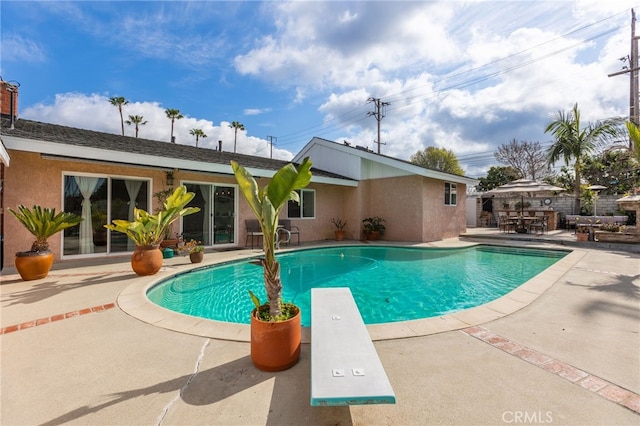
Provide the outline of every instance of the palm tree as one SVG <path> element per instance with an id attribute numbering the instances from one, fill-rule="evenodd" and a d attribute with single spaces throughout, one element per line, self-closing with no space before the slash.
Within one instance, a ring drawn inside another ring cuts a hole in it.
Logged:
<path id="1" fill-rule="evenodd" d="M 243 124 L 239 122 L 235 121 L 233 121 L 229 126 L 229 127 L 234 129 L 235 133 L 234 142 L 234 153 L 236 152 L 237 138 L 237 134 L 238 130 L 240 130 L 244 131 L 245 129 Z"/>
<path id="2" fill-rule="evenodd" d="M 124 137 L 124 122 L 122 108 L 123 106 L 128 104 L 129 102 L 123 97 L 111 97 L 109 100 L 111 104 L 118 107 L 119 112 L 121 120 L 122 137 L 123 135 Z"/>
<path id="3" fill-rule="evenodd" d="M 198 147 L 198 141 L 201 136 L 201 138 L 205 138 L 208 136 L 200 129 L 196 129 L 194 128 L 189 131 L 190 134 L 195 136 L 196 138 L 196 147 Z"/>
<path id="4" fill-rule="evenodd" d="M 632 154 L 636 161 L 640 163 L 640 128 L 636 124 L 631 121 L 627 121 L 625 124 L 629 134 L 630 143 L 629 148 Z"/>
<path id="5" fill-rule="evenodd" d="M 612 138 L 618 135 L 620 119 L 608 119 L 588 124 L 586 128 L 581 128 L 580 113 L 577 102 L 569 113 L 558 111 L 557 118 L 547 126 L 544 133 L 551 133 L 556 140 L 549 148 L 547 152 L 549 165 L 552 165 L 562 157 L 567 167 L 572 159 L 574 160 L 574 189 L 575 199 L 574 210 L 576 214 L 580 214 L 581 174 L 583 157 L 594 152 L 598 143 L 607 138 Z"/>
<path id="6" fill-rule="evenodd" d="M 170 141 L 175 144 L 174 133 L 174 122 L 176 119 L 180 119 L 184 117 L 180 112 L 178 109 L 166 109 L 165 111 L 166 115 L 171 121 L 171 137 Z"/>
<path id="7" fill-rule="evenodd" d="M 129 125 L 135 124 L 135 137 L 138 138 L 139 126 L 147 124 L 147 121 L 143 121 L 143 116 L 135 115 L 129 115 L 129 119 L 125 122 Z"/>

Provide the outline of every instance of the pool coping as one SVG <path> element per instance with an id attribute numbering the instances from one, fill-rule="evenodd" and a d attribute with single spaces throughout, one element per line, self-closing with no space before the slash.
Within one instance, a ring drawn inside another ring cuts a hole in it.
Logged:
<path id="1" fill-rule="evenodd" d="M 568 251 L 567 255 L 537 275 L 505 295 L 486 304 L 453 313 L 435 317 L 390 323 L 366 325 L 371 338 L 375 341 L 399 339 L 424 336 L 462 329 L 486 323 L 511 314 L 531 304 L 555 283 L 586 255 L 586 251 L 577 249 L 573 250 L 562 247 L 557 250 Z M 195 336 L 241 342 L 250 342 L 250 325 L 224 322 L 186 315 L 162 307 L 151 302 L 146 295 L 147 291 L 156 284 L 173 276 L 191 270 L 236 260 L 258 256 L 262 252 L 254 250 L 232 254 L 215 253 L 220 255 L 203 263 L 177 268 L 165 267 L 149 282 L 142 284 L 138 282 L 129 285 L 118 295 L 116 303 L 123 312 L 141 321 L 161 328 Z M 456 248 L 480 245 L 506 245 L 502 244 L 460 242 L 455 245 L 442 245 L 437 243 L 403 244 L 385 242 L 385 245 L 439 248 Z M 310 343 L 310 327 L 302 327 L 302 343 Z M 523 247 L 517 245 L 507 244 L 513 247 Z"/>

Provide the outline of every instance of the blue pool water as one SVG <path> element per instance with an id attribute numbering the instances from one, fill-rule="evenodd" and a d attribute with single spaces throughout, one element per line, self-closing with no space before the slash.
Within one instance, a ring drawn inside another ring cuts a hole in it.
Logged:
<path id="1" fill-rule="evenodd" d="M 393 322 L 438 316 L 484 304 L 502 296 L 536 275 L 566 255 L 563 251 L 484 246 L 450 249 L 416 248 L 377 246 L 349 246 L 301 250 L 278 255 L 284 289 L 283 299 L 301 306 L 303 327 L 310 324 L 310 289 L 314 287 L 350 287 L 365 324 Z M 151 301 L 161 306 L 184 314 L 227 322 L 249 323 L 249 312 L 254 308 L 247 291 L 252 290 L 262 301 L 266 301 L 262 268 L 249 260 L 206 267 L 180 274 L 155 285 L 147 294 Z"/>

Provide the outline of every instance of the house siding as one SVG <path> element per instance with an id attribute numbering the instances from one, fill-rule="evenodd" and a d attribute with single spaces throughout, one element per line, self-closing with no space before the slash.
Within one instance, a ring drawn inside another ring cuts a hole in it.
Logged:
<path id="1" fill-rule="evenodd" d="M 166 189 L 165 181 L 166 177 L 164 170 L 146 167 L 122 166 L 116 164 L 90 163 L 73 160 L 47 158 L 35 153 L 11 150 L 12 165 L 5 169 L 4 194 L 4 205 L 15 209 L 20 203 L 30 207 L 35 204 L 61 211 L 63 207 L 63 174 L 92 174 L 114 176 L 123 176 L 150 180 L 151 194 Z M 292 219 L 292 224 L 301 228 L 301 241 L 312 241 L 334 239 L 333 225 L 329 220 L 333 217 L 341 217 L 349 221 L 348 238 L 358 239 L 358 223 L 360 219 L 357 211 L 349 208 L 349 202 L 357 191 L 355 187 L 312 183 L 307 188 L 316 190 L 316 219 Z M 29 250 L 33 239 L 30 233 L 10 213 L 5 215 L 3 265 L 12 266 L 16 252 Z M 186 182 L 225 184 L 236 187 L 235 177 L 230 175 L 203 173 L 179 170 L 174 173 L 175 185 Z M 245 219 L 253 219 L 254 215 L 243 196 L 238 191 L 237 234 L 237 245 L 244 246 L 246 239 Z M 58 233 L 49 239 L 51 249 L 58 262 L 62 256 L 62 233 Z M 262 178 L 257 180 L 260 186 L 268 184 L 268 179 Z M 156 199 L 151 197 L 153 210 L 158 207 Z M 286 207 L 281 214 L 281 218 L 286 218 Z M 122 253 L 115 253 L 111 256 L 122 256 Z"/>
<path id="2" fill-rule="evenodd" d="M 414 175 L 399 177 L 369 180 L 361 182 L 362 200 L 362 217 L 379 216 L 386 220 L 386 229 L 382 239 L 392 241 L 427 242 L 454 237 L 466 231 L 464 197 L 458 197 L 458 206 L 444 206 L 444 181 L 437 180 Z M 464 185 L 458 183 L 458 194 L 466 190 Z"/>
<path id="3" fill-rule="evenodd" d="M 116 176 L 138 177 L 144 179 L 151 179 L 152 193 L 164 189 L 163 184 L 165 176 L 163 171 L 141 167 L 121 166 L 96 163 L 87 163 L 66 160 L 43 158 L 40 154 L 12 150 L 8 151 L 12 159 L 11 167 L 5 168 L 4 197 L 4 203 L 5 207 L 15 208 L 22 203 L 29 208 L 36 204 L 44 207 L 55 208 L 57 212 L 63 210 L 63 173 L 94 174 Z M 4 218 L 4 265 L 13 265 L 13 259 L 16 252 L 29 250 L 34 238 L 19 222 L 13 215 L 7 212 Z M 62 247 L 62 233 L 58 233 L 49 239 L 50 248 L 57 260 L 61 259 Z"/>

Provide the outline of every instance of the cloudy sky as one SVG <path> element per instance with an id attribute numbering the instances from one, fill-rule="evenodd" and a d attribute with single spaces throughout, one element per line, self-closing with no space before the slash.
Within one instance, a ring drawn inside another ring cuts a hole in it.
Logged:
<path id="1" fill-rule="evenodd" d="M 124 108 L 124 115 L 140 115 L 149 122 L 140 128 L 140 137 L 170 141 L 170 122 L 163 111 L 177 108 L 186 117 L 175 122 L 176 143 L 196 145 L 189 129 L 202 129 L 207 136 L 198 146 L 215 147 L 220 139 L 225 151 L 233 150 L 234 134 L 228 123 L 239 120 L 247 130 L 238 135 L 238 152 L 290 160 L 313 136 L 377 149 L 377 123 L 371 98 L 388 103 L 381 121 L 381 153 L 403 159 L 430 145 L 454 150 L 468 176 L 482 176 L 491 165 L 499 165 L 492 156 L 496 147 L 515 139 L 551 143 L 543 129 L 560 109 L 568 111 L 577 101 L 584 121 L 628 115 L 629 77 L 607 75 L 621 70 L 630 49 L 631 8 L 639 6 L 628 0 L 562 1 L 357 1 L 231 2 L 209 1 L 138 1 L 36 2 L 3 0 L 1 4 L 1 78 L 20 85 L 19 112 L 22 118 L 120 134 L 120 120 L 117 108 L 108 103 L 111 96 L 124 96 L 130 103 Z M 269 147 L 269 135 L 274 138 L 273 154 Z M 134 135 L 133 126 L 125 127 L 126 134 Z"/>

